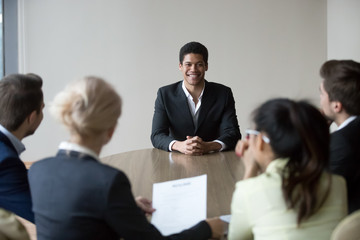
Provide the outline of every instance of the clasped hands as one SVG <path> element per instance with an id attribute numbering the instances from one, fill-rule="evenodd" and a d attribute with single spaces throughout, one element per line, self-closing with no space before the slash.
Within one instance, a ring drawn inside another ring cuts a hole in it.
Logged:
<path id="1" fill-rule="evenodd" d="M 214 151 L 219 151 L 222 147 L 220 143 L 214 142 L 209 142 L 203 141 L 201 137 L 195 136 L 187 136 L 187 139 L 184 141 L 177 141 L 173 144 L 172 149 L 188 155 L 201 155 Z"/>

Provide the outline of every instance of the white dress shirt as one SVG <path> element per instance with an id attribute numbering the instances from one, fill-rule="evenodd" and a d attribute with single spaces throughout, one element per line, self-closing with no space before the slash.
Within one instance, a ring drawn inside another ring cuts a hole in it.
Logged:
<path id="1" fill-rule="evenodd" d="M 0 130 L 10 141 L 15 148 L 19 156 L 22 152 L 26 151 L 25 150 L 25 146 L 20 140 L 4 127 L 0 124 Z"/>
<path id="2" fill-rule="evenodd" d="M 351 116 L 349 117 L 341 124 L 340 125 L 336 130 L 337 131 L 343 128 L 349 124 L 351 122 L 356 119 L 357 116 Z"/>
<path id="3" fill-rule="evenodd" d="M 205 87 L 205 81 L 204 83 L 204 87 L 198 99 L 196 106 L 193 98 L 186 88 L 183 80 L 182 84 L 182 88 L 187 98 L 188 104 L 193 120 L 195 127 L 196 128 L 197 126 L 199 115 L 201 103 L 202 98 Z M 218 140 L 214 140 L 213 142 L 218 142 L 222 146 L 220 150 L 221 151 L 225 149 L 226 147 L 226 146 L 223 142 Z M 172 145 L 177 141 L 175 140 L 174 140 L 170 142 L 169 147 L 169 151 L 172 151 Z"/>
<path id="4" fill-rule="evenodd" d="M 79 145 L 78 144 L 65 141 L 63 142 L 61 142 L 59 146 L 59 149 L 63 150 L 74 151 L 81 153 L 87 154 L 88 155 L 99 161 L 101 161 L 100 160 L 97 154 L 92 150 L 83 146 Z"/>

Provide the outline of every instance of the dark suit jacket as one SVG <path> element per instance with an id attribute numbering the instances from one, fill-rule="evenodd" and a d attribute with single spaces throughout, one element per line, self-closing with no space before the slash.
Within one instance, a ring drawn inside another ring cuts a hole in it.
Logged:
<path id="1" fill-rule="evenodd" d="M 16 150 L 8 138 L 0 131 L 0 207 L 12 212 L 34 223 L 34 215 L 31 209 L 32 208 L 32 204 L 28 181 L 27 174 L 27 170 L 24 164 L 20 159 Z"/>
<path id="2" fill-rule="evenodd" d="M 211 230 L 208 224 L 204 221 L 190 229 L 179 234 L 164 238 L 157 229 L 148 222 L 144 214 L 137 206 L 131 191 L 130 183 L 124 173 L 107 165 L 102 164 L 90 156 L 72 151 L 60 150 L 55 157 L 46 159 L 33 164 L 29 171 L 29 179 L 37 228 L 38 240 L 51 239 L 81 240 L 104 239 L 109 240 L 122 238 L 127 239 L 206 239 L 211 236 Z"/>
<path id="3" fill-rule="evenodd" d="M 330 155 L 330 171 L 334 173 L 338 174 L 342 176 L 346 179 L 348 194 L 348 199 L 349 213 L 350 213 L 360 208 L 360 140 L 360 116 L 355 119 L 343 128 L 331 134 Z"/>
<path id="4" fill-rule="evenodd" d="M 186 136 L 199 136 L 205 141 L 221 140 L 227 147 L 227 149 L 234 149 L 237 142 L 241 137 L 235 109 L 235 104 L 232 92 L 230 88 L 220 84 L 206 81 L 204 92 L 202 98 L 197 127 L 196 128 L 188 105 L 186 96 L 182 88 L 182 81 L 163 87 L 158 90 L 153 119 L 151 139 L 153 146 L 162 150 L 169 151 L 169 145 L 171 141 L 176 140 L 182 141 L 186 140 Z"/>

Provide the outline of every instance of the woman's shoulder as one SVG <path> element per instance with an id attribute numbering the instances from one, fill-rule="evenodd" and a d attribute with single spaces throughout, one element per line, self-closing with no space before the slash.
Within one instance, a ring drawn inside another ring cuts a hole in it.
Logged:
<path id="1" fill-rule="evenodd" d="M 55 156 L 40 160 L 36 162 L 31 166 L 30 171 L 48 172 L 48 170 L 53 169 L 59 171 L 66 169 L 71 169 L 77 173 L 77 175 L 90 175 L 99 177 L 100 179 L 103 177 L 107 179 L 114 178 L 118 175 L 122 177 L 127 178 L 124 172 L 111 166 L 105 164 L 95 159 L 90 157 L 84 158 L 68 157 L 60 156 Z"/>
<path id="2" fill-rule="evenodd" d="M 334 187 L 342 188 L 346 188 L 346 182 L 343 176 L 339 176 L 341 175 L 326 173 L 329 174 L 331 176 L 332 180 L 332 184 L 336 186 Z"/>
<path id="3" fill-rule="evenodd" d="M 331 183 L 334 184 L 339 185 L 346 186 L 346 182 L 344 178 L 340 175 L 335 174 L 333 173 L 325 172 L 322 177 L 323 181 L 328 181 L 329 177 L 331 178 Z"/>
<path id="4" fill-rule="evenodd" d="M 266 172 L 254 177 L 239 181 L 236 184 L 236 189 L 241 189 L 241 191 L 247 190 L 247 192 L 254 192 L 258 191 L 259 188 L 265 189 L 270 188 L 276 188 L 280 187 L 281 183 L 281 177 L 279 174 L 273 173 L 268 173 Z"/>

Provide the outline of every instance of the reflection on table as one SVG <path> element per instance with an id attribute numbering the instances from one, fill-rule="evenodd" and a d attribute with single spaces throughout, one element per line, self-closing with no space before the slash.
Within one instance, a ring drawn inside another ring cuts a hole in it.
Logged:
<path id="1" fill-rule="evenodd" d="M 134 196 L 143 196 L 152 199 L 152 189 L 153 183 L 155 183 L 207 174 L 207 217 L 212 217 L 226 214 L 230 214 L 230 205 L 232 196 L 236 182 L 242 179 L 244 171 L 244 166 L 240 160 L 233 151 L 229 151 L 209 154 L 201 156 L 190 156 L 175 152 L 168 152 L 157 149 L 144 149 L 112 155 L 101 159 L 102 162 L 125 172 L 131 183 Z"/>

